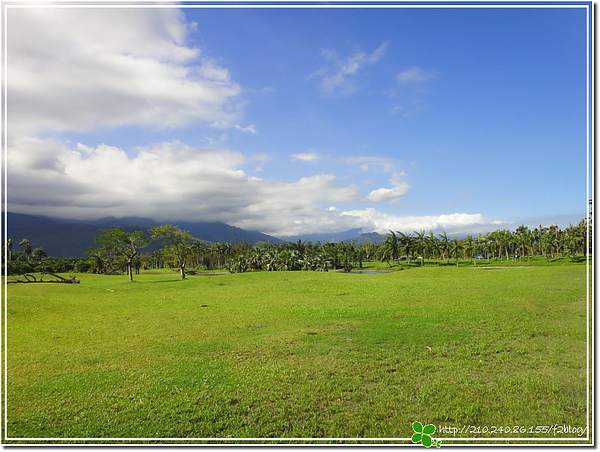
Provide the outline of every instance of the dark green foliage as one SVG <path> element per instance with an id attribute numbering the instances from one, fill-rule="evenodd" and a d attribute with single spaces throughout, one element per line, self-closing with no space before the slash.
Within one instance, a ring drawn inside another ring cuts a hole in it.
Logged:
<path id="1" fill-rule="evenodd" d="M 392 269 L 432 265 L 480 265 L 500 261 L 505 265 L 512 262 L 527 263 L 542 256 L 549 263 L 562 258 L 575 262 L 584 260 L 590 244 L 588 226 L 583 219 L 579 224 L 562 230 L 556 226 L 541 227 L 531 230 L 525 226 L 518 227 L 515 231 L 501 230 L 460 239 L 449 237 L 446 233 L 436 234 L 432 231 L 417 231 L 410 233 L 399 231 L 390 231 L 382 244 L 369 243 L 357 244 L 327 242 L 323 244 L 299 240 L 281 243 L 259 242 L 252 244 L 245 239 L 234 245 L 227 243 L 208 244 L 195 238 L 187 231 L 182 231 L 178 226 L 166 225 L 150 228 L 155 242 L 147 248 L 152 252 L 144 254 L 136 253 L 131 259 L 122 253 L 111 252 L 107 243 L 88 252 L 88 265 L 80 263 L 77 269 L 97 273 L 114 274 L 141 269 L 168 268 L 179 271 L 183 279 L 187 268 L 207 270 L 227 270 L 233 273 L 242 273 L 248 271 L 317 271 L 340 270 L 349 271 L 363 268 L 363 263 L 380 261 Z M 30 249 L 33 244 L 27 240 L 21 240 L 21 250 L 14 251 L 13 241 L 9 240 L 4 246 L 9 257 L 8 274 L 18 274 L 21 270 L 38 271 L 49 266 L 55 271 L 71 271 L 80 259 L 66 260 L 58 270 L 56 261 L 46 257 L 46 251 L 41 248 Z M 144 233 L 117 228 L 122 239 Z M 145 240 L 140 250 L 149 245 Z M 31 266 L 23 266 L 23 261 L 29 262 Z M 107 241 L 102 236 L 95 241 Z M 20 264 L 11 264 L 14 260 Z"/>

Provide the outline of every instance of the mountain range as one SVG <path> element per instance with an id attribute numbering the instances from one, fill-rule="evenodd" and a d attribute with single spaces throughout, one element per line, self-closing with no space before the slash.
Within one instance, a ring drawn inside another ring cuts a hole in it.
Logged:
<path id="1" fill-rule="evenodd" d="M 371 242 L 380 243 L 384 238 L 376 233 L 363 234 L 359 228 L 332 234 L 311 234 L 281 238 L 275 237 L 255 231 L 249 231 L 219 222 L 190 222 L 176 221 L 159 223 L 149 218 L 131 217 L 118 218 L 107 217 L 92 221 L 70 220 L 7 212 L 7 237 L 13 239 L 13 250 L 19 250 L 18 243 L 23 239 L 29 239 L 32 248 L 44 248 L 49 256 L 58 257 L 83 257 L 87 251 L 95 246 L 94 240 L 99 234 L 99 229 L 120 227 L 129 232 L 141 230 L 147 233 L 150 228 L 165 224 L 173 224 L 184 230 L 189 231 L 191 235 L 208 245 L 212 243 L 235 243 L 245 241 L 254 244 L 260 242 L 280 243 L 286 241 L 338 242 L 357 243 Z"/>

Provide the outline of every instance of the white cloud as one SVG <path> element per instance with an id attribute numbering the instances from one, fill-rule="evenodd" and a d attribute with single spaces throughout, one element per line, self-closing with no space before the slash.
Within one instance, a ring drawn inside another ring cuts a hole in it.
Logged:
<path id="1" fill-rule="evenodd" d="M 383 56 L 387 47 L 387 43 L 384 43 L 371 53 L 358 52 L 348 57 L 342 58 L 335 52 L 329 49 L 321 51 L 321 55 L 328 61 L 329 65 L 312 74 L 311 77 L 316 77 L 320 79 L 319 86 L 320 91 L 327 95 L 345 97 L 353 94 L 359 90 L 359 85 L 357 80 L 357 76 L 360 70 L 366 66 L 378 62 Z"/>
<path id="2" fill-rule="evenodd" d="M 227 69 L 204 57 L 199 49 L 187 45 L 187 39 L 193 26 L 185 23 L 181 10 L 166 8 L 54 8 L 41 6 L 7 10 L 8 120 L 12 133 L 35 134 L 45 130 L 87 130 L 103 126 L 150 125 L 161 127 L 176 127 L 196 122 L 226 126 L 232 125 L 239 113 L 241 88 L 230 78 Z"/>
<path id="3" fill-rule="evenodd" d="M 196 24 L 187 24 L 181 10 L 166 8 L 53 8 L 38 6 L 8 10 L 7 68 L 9 145 L 7 150 L 9 211 L 67 218 L 94 219 L 106 216 L 143 216 L 161 220 L 220 221 L 277 235 L 288 235 L 312 232 L 333 232 L 357 227 L 384 232 L 389 229 L 481 226 L 481 215 L 458 214 L 432 217 L 398 217 L 372 209 L 342 211 L 327 205 L 363 202 L 355 185 L 340 183 L 333 174 L 320 174 L 286 183 L 252 177 L 244 168 L 251 165 L 260 173 L 270 156 L 261 153 L 250 158 L 223 148 L 228 134 L 204 138 L 209 147 L 193 147 L 174 141 L 138 148 L 132 153 L 111 145 L 90 145 L 40 137 L 66 131 L 82 131 L 123 126 L 179 127 L 195 123 L 256 134 L 255 124 L 241 125 L 241 88 L 233 81 L 227 69 L 205 56 L 202 50 L 190 45 L 188 39 Z M 313 76 L 320 79 L 320 89 L 327 95 L 346 96 L 360 89 L 360 71 L 382 59 L 386 49 L 385 43 L 371 53 L 359 52 L 344 58 L 328 50 L 322 54 L 330 64 Z M 395 203 L 411 188 L 397 171 L 398 161 L 389 158 L 365 156 L 340 160 L 363 171 L 382 171 L 391 174 L 391 187 L 372 190 L 367 197 L 370 201 Z M 399 75 L 399 82 L 420 82 L 430 76 L 413 68 Z M 295 160 L 311 162 L 322 158 L 318 153 L 310 152 L 290 155 Z"/>
<path id="4" fill-rule="evenodd" d="M 385 213 L 372 208 L 340 212 L 340 215 L 350 217 L 355 220 L 356 227 L 361 227 L 366 230 L 374 231 L 384 234 L 390 230 L 408 233 L 421 230 L 438 232 L 445 231 L 449 234 L 455 234 L 467 232 L 485 231 L 493 228 L 487 228 L 494 222 L 485 222 L 483 218 L 482 214 L 474 214 L 460 213 L 426 216 L 399 216 Z"/>
<path id="5" fill-rule="evenodd" d="M 382 188 L 371 191 L 369 195 L 368 194 L 368 199 L 375 202 L 388 202 L 392 204 L 399 201 L 402 197 L 406 195 L 410 189 L 410 184 L 404 182 L 391 188 Z"/>
<path id="6" fill-rule="evenodd" d="M 266 183 L 256 187 L 260 194 L 259 201 L 249 205 L 239 212 L 239 220 L 234 222 L 235 225 L 245 229 L 258 230 L 277 236 L 295 235 L 312 232 L 333 232 L 345 228 L 346 221 L 340 217 L 338 213 L 330 211 L 322 206 L 328 203 L 347 203 L 357 201 L 360 197 L 354 185 L 340 185 L 334 183 L 335 177 L 329 174 L 324 174 L 303 178 L 296 182 L 288 183 Z"/>
<path id="7" fill-rule="evenodd" d="M 408 193 L 410 189 L 410 185 L 401 179 L 406 174 L 402 172 L 392 174 L 391 180 L 392 188 L 382 188 L 371 191 L 367 198 L 372 201 L 377 202 L 388 202 L 392 204 L 397 202 Z"/>
<path id="8" fill-rule="evenodd" d="M 237 152 L 193 147 L 177 142 L 167 142 L 148 147 L 139 147 L 133 157 L 115 146 L 101 145 L 93 147 L 78 143 L 73 145 L 53 139 L 44 140 L 28 138 L 15 141 L 8 160 L 8 210 L 20 213 L 39 214 L 62 218 L 95 219 L 107 216 L 140 216 L 153 218 L 159 221 L 223 221 L 243 228 L 280 236 L 317 232 L 335 232 L 355 228 L 386 233 L 389 229 L 409 232 L 420 230 L 446 231 L 450 234 L 482 232 L 495 229 L 504 222 L 485 222 L 481 214 L 458 213 L 432 216 L 401 216 L 389 214 L 373 208 L 344 210 L 332 206 L 362 201 L 355 185 L 338 183 L 333 174 L 320 174 L 286 183 L 252 177 L 241 168 L 246 164 L 267 159 L 267 155 L 258 155 L 249 160 Z M 391 180 L 395 187 L 401 187 L 403 173 L 393 173 Z"/>
<path id="9" fill-rule="evenodd" d="M 411 68 L 398 74 L 396 77 L 398 81 L 402 84 L 415 83 L 420 83 L 435 77 L 434 72 L 428 71 L 418 67 L 411 67 Z"/>
<path id="10" fill-rule="evenodd" d="M 160 144 L 149 148 L 139 148 L 137 154 L 131 157 L 121 149 L 105 145 L 90 147 L 79 143 L 73 146 L 50 140 L 36 140 L 26 139 L 15 143 L 9 154 L 8 177 L 9 209 L 26 213 L 35 213 L 68 218 L 97 218 L 107 215 L 123 216 L 130 215 L 152 216 L 161 219 L 197 216 L 197 220 L 209 212 L 212 219 L 248 202 L 254 202 L 251 191 L 246 191 L 241 197 L 239 191 L 243 185 L 251 184 L 251 178 L 239 168 L 245 160 L 241 154 L 223 150 L 208 150 L 186 146 L 177 142 Z M 43 155 L 50 156 L 36 161 L 18 156 Z M 53 153 L 47 153 L 50 145 Z"/>
<path id="11" fill-rule="evenodd" d="M 114 146 L 102 145 L 92 147 L 79 143 L 73 145 L 53 139 L 44 140 L 27 138 L 15 141 L 10 151 L 8 186 L 9 199 L 8 210 L 20 213 L 38 214 L 66 218 L 82 218 L 95 219 L 106 216 L 145 216 L 161 221 L 187 220 L 192 221 L 222 221 L 242 227 L 278 234 L 290 231 L 297 233 L 306 232 L 323 224 L 324 204 L 356 202 L 360 199 L 357 187 L 351 184 L 339 184 L 333 174 L 320 174 L 286 183 L 259 179 L 251 176 L 242 169 L 245 164 L 269 159 L 267 155 L 260 154 L 249 160 L 239 153 L 226 150 L 207 149 L 189 146 L 176 142 L 167 142 L 147 147 L 140 147 L 133 156 Z M 328 227 L 335 229 L 334 214 Z"/>
<path id="12" fill-rule="evenodd" d="M 304 153 L 292 154 L 291 156 L 292 160 L 297 160 L 307 162 L 312 162 L 321 159 L 321 156 L 316 153 L 312 152 L 310 153 Z"/>

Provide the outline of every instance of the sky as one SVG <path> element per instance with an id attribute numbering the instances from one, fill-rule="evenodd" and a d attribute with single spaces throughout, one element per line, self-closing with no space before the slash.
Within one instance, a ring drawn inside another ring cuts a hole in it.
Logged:
<path id="1" fill-rule="evenodd" d="M 474 2 L 465 7 L 419 5 L 351 8 L 340 4 L 290 8 L 280 5 L 213 7 L 195 5 L 135 7 L 123 3 L 108 7 L 72 4 L 68 8 L 48 5 L 6 7 L 6 169 L 5 204 L 7 211 L 72 219 L 136 216 L 162 221 L 218 221 L 280 237 L 360 228 L 367 232 L 434 230 L 456 235 L 527 226 L 577 223 L 587 215 L 588 133 L 588 9 L 575 2 L 552 7 L 484 7 Z"/>

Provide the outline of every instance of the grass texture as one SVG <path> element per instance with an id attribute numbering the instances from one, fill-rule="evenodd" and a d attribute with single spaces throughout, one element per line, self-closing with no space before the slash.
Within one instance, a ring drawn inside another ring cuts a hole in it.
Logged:
<path id="1" fill-rule="evenodd" d="M 574 438 L 574 433 L 492 432 L 492 427 L 586 426 L 588 419 L 587 393 L 586 277 L 584 264 L 547 267 L 484 269 L 460 267 L 417 268 L 388 274 L 349 274 L 306 272 L 274 272 L 190 277 L 180 281 L 175 275 L 143 274 L 130 284 L 125 276 L 77 275 L 82 284 L 11 284 L 7 290 L 7 402 L 6 435 L 10 442 L 98 440 L 156 441 L 271 439 L 358 441 L 409 443 L 414 421 L 455 428 L 476 427 L 457 437 L 487 438 Z M 450 444 L 452 434 L 433 435 Z"/>

